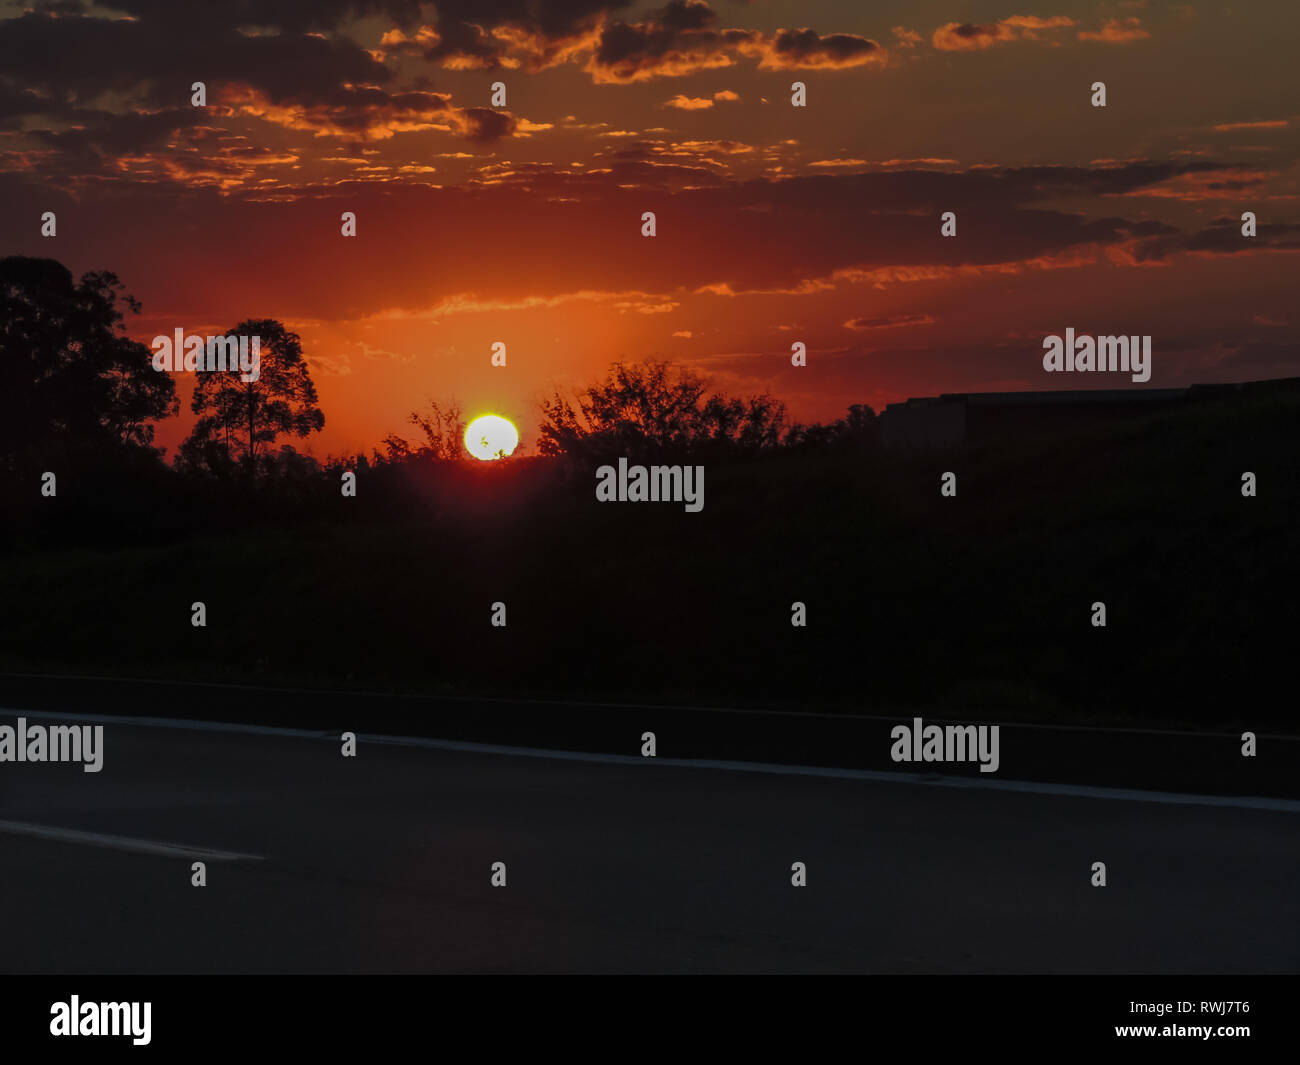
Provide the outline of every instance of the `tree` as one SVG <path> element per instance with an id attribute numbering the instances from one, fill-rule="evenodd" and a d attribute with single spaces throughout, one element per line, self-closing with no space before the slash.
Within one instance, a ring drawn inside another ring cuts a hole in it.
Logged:
<path id="1" fill-rule="evenodd" d="M 454 400 L 444 405 L 429 399 L 426 410 L 417 410 L 408 415 L 407 421 L 419 428 L 424 436 L 424 443 L 413 446 L 403 438 L 395 434 L 389 434 L 383 441 L 386 448 L 386 459 L 393 461 L 411 456 L 444 460 L 453 460 L 463 456 L 466 425 L 461 407 Z"/>
<path id="2" fill-rule="evenodd" d="M 879 434 L 875 412 L 868 404 L 852 404 L 845 417 L 829 424 L 795 425 L 787 436 L 787 443 L 793 446 L 820 448 L 833 447 L 843 447 L 861 449 L 878 447 Z"/>
<path id="3" fill-rule="evenodd" d="M 259 451 L 285 433 L 305 437 L 324 428 L 324 419 L 306 361 L 303 356 L 300 338 L 274 319 L 244 320 L 226 335 L 260 337 L 260 368 L 256 381 L 242 381 L 239 368 L 198 372 L 191 408 L 200 418 L 180 450 L 184 462 L 218 472 L 242 466 L 250 479 L 257 474 Z"/>
<path id="4" fill-rule="evenodd" d="M 153 421 L 178 412 L 175 383 L 169 375 L 152 370 L 150 348 L 125 336 L 123 309 L 139 314 L 140 303 L 122 291 L 121 281 L 110 272 L 88 272 L 76 283 L 66 266 L 50 258 L 9 257 L 0 259 L 0 468 L 17 469 L 26 456 L 47 455 L 51 448 L 99 449 L 105 447 L 150 448 L 154 437 Z"/>
<path id="5" fill-rule="evenodd" d="M 614 363 L 603 382 L 577 391 L 571 399 L 556 391 L 552 399 L 543 401 L 539 449 L 546 456 L 566 453 L 585 456 L 679 454 L 704 450 L 760 451 L 781 445 L 786 433 L 785 406 L 769 394 L 745 399 L 707 394 L 708 383 L 693 371 L 650 359 L 640 364 Z"/>

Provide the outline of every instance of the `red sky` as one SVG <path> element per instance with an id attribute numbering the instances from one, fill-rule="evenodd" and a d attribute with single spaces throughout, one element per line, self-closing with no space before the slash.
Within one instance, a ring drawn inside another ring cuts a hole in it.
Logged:
<path id="1" fill-rule="evenodd" d="M 276 317 L 301 335 L 327 420 L 311 451 L 369 450 L 428 398 L 512 417 L 529 445 L 541 395 L 597 379 L 612 360 L 657 356 L 693 366 L 731 393 L 774 392 L 800 420 L 837 418 L 847 406 L 949 391 L 1117 385 L 1043 374 L 1041 337 L 1064 331 L 1153 335 L 1153 386 L 1299 375 L 1297 167 L 1300 91 L 1292 54 L 1300 29 L 1296 4 L 1053 3 L 1033 11 L 1001 3 L 676 0 L 667 6 L 588 0 L 235 0 L 219 3 L 124 0 L 107 4 L 0 4 L 0 253 L 55 256 L 75 271 L 112 269 L 145 307 L 130 335 L 224 331 L 245 318 Z M 158 436 L 174 446 L 191 421 L 185 413 Z M 957 212 L 957 238 L 939 236 L 941 212 Z M 57 212 L 58 237 L 40 237 L 40 214 Z M 1240 214 L 1257 213 L 1259 236 L 1241 237 Z M 807 344 L 808 367 L 790 367 L 790 344 Z M 657 213 L 658 236 L 641 237 L 641 212 Z M 190 106 L 190 84 L 206 82 L 208 106 Z M 493 341 L 507 344 L 508 367 L 489 365 Z M 341 212 L 357 213 L 357 237 L 340 235 Z M 1106 82 L 1107 107 L 1090 106 L 1092 82 Z M 792 82 L 806 84 L 807 107 L 791 107 Z M 491 108 L 493 82 L 505 82 L 507 106 Z"/>

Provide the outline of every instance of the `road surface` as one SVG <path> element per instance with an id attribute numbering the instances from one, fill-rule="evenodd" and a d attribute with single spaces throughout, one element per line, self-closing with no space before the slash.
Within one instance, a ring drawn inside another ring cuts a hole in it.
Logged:
<path id="1" fill-rule="evenodd" d="M 1300 802 L 1260 808 L 1221 800 L 1167 802 L 944 785 L 939 781 L 745 771 L 640 760 L 534 756 L 423 746 L 361 738 L 356 758 L 342 758 L 338 736 L 111 724 L 105 727 L 103 770 L 92 774 L 68 764 L 0 764 L 0 911 L 6 915 L 0 970 L 12 973 L 443 972 L 1001 972 L 1216 973 L 1300 972 Z M 190 885 L 195 860 L 207 860 L 207 886 Z M 807 887 L 791 886 L 793 862 L 806 863 Z M 1092 864 L 1106 863 L 1107 886 L 1091 887 Z M 506 886 L 490 884 L 495 862 L 506 863 Z"/>

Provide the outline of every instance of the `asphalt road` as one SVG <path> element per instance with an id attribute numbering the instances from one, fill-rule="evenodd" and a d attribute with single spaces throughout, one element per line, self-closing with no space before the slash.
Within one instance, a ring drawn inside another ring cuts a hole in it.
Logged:
<path id="1" fill-rule="evenodd" d="M 652 760 L 612 762 L 406 746 L 362 739 L 356 759 L 343 759 L 337 738 L 112 725 L 106 725 L 104 769 L 95 775 L 73 765 L 0 763 L 0 911 L 6 915 L 0 969 L 9 973 L 443 972 L 978 972 L 1247 973 L 1300 971 L 1300 809 L 1161 802 L 880 780 L 689 767 Z M 191 862 L 207 857 L 207 887 L 191 887 Z M 808 887 L 790 885 L 794 861 L 806 862 Z M 1089 884 L 1096 860 L 1107 863 L 1107 887 Z M 507 886 L 491 886 L 491 865 L 506 862 Z M 51 838 L 50 828 L 82 834 Z"/>

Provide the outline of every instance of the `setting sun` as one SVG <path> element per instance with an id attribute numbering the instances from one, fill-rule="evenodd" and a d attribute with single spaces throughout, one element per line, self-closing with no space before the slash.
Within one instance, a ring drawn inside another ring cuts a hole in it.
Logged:
<path id="1" fill-rule="evenodd" d="M 465 447 L 473 457 L 483 460 L 493 460 L 509 456 L 518 445 L 519 437 L 517 430 L 509 420 L 496 415 L 485 415 L 477 418 L 467 426 L 464 438 Z"/>

